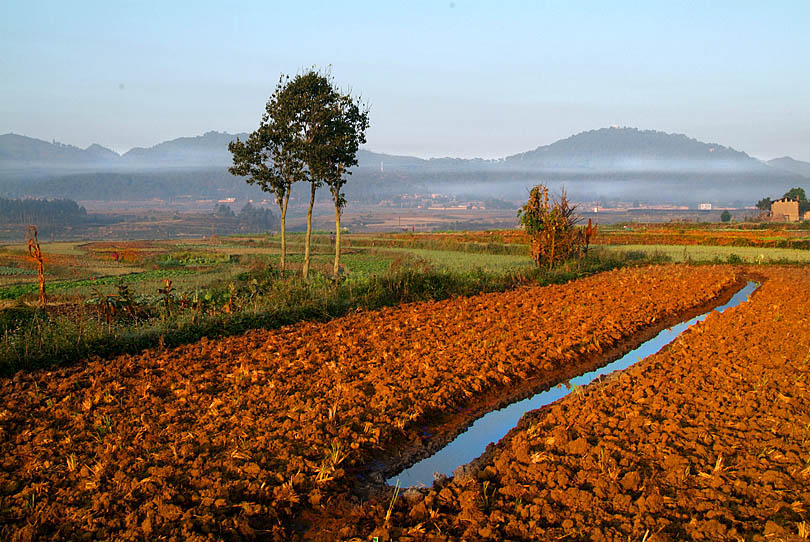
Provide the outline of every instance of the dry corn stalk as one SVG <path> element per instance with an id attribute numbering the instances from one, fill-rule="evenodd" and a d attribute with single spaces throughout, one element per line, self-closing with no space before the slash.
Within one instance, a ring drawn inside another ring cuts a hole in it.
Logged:
<path id="1" fill-rule="evenodd" d="M 39 281 L 39 303 L 41 307 L 45 307 L 46 303 L 45 281 L 44 272 L 44 261 L 38 239 L 38 233 L 35 226 L 29 226 L 28 231 L 27 240 L 29 256 L 37 263 L 37 269 Z"/>

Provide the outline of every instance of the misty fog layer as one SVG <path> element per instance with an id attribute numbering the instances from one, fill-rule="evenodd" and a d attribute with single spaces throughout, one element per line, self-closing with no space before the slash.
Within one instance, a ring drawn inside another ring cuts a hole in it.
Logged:
<path id="1" fill-rule="evenodd" d="M 703 202 L 737 206 L 752 205 L 764 196 L 777 197 L 793 186 L 809 186 L 810 179 L 802 175 L 810 165 L 787 158 L 766 164 L 722 145 L 703 143 L 678 134 L 622 128 L 607 128 L 578 134 L 534 150 L 496 160 L 444 158 L 430 159 L 388 155 L 362 149 L 345 189 L 349 202 L 407 207 L 419 198 L 442 198 L 457 202 L 483 201 L 488 205 L 516 205 L 525 200 L 531 187 L 542 182 L 558 193 L 564 186 L 571 199 L 608 205 L 612 202 L 636 202 L 693 206 Z M 0 136 L 0 197 L 42 197 L 100 201 L 139 201 L 159 200 L 166 203 L 209 202 L 232 199 L 243 203 L 250 199 L 260 202 L 271 197 L 228 173 L 231 157 L 226 144 L 243 135 L 209 132 L 201 136 L 181 138 L 146 148 L 138 148 L 121 155 L 95 144 L 85 149 L 8 134 Z M 303 205 L 308 198 L 306 186 L 295 186 L 291 206 Z M 318 201 L 328 201 L 328 192 L 318 193 Z"/>

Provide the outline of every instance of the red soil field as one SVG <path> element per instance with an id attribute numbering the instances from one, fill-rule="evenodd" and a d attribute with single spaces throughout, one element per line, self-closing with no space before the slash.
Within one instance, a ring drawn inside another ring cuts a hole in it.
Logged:
<path id="1" fill-rule="evenodd" d="M 789 229 L 786 225 L 774 224 L 766 228 L 758 228 L 741 226 L 737 228 L 728 228 L 679 224 L 630 224 L 621 229 L 615 227 L 599 228 L 590 243 L 608 245 L 684 245 L 768 247 L 775 248 L 810 248 L 810 230 Z M 389 236 L 396 239 L 414 239 L 422 241 L 435 241 L 447 243 L 471 243 L 530 244 L 530 239 L 522 229 L 467 232 L 403 234 L 393 234 Z"/>
<path id="2" fill-rule="evenodd" d="M 357 509 L 345 532 L 360 533 L 374 525 L 379 538 L 454 540 L 804 540 L 810 536 L 810 305 L 810 276 L 805 269 L 766 268 L 764 282 L 749 302 L 708 318 L 682 335 L 672 346 L 626 370 L 524 417 L 518 427 L 476 464 L 476 475 L 436 486 L 427 492 L 411 492 L 395 508 L 386 529 L 380 519 L 388 503 L 380 502 Z"/>
<path id="3" fill-rule="evenodd" d="M 653 227 L 642 226 L 640 227 L 629 227 L 625 230 L 609 230 L 600 232 L 594 239 L 594 244 L 621 245 L 693 245 L 716 246 L 746 246 L 772 248 L 810 248 L 810 233 L 806 230 L 789 230 L 776 228 L 735 230 L 682 228 L 673 226 Z"/>
<path id="4" fill-rule="evenodd" d="M 481 231 L 459 232 L 446 233 L 390 234 L 389 237 L 396 239 L 412 239 L 434 241 L 465 242 L 509 244 L 530 244 L 530 237 L 522 230 L 513 229 L 511 230 L 501 230 Z"/>
<path id="5" fill-rule="evenodd" d="M 502 521 L 483 512 L 470 516 L 469 499 L 480 488 L 453 481 L 440 503 L 435 492 L 422 496 L 426 518 L 401 501 L 383 531 L 388 492 L 373 483 L 375 470 L 411 461 L 470 423 L 463 409 L 528 392 L 527 383 L 553 382 L 563 370 L 592 364 L 628 346 L 628 340 L 678 321 L 679 317 L 727 294 L 742 282 L 739 270 L 731 267 L 660 266 L 613 271 L 559 286 L 526 287 L 506 292 L 357 313 L 326 323 L 305 323 L 278 329 L 107 360 L 94 359 L 75 367 L 18 374 L 0 382 L 0 539 L 16 540 L 83 538 L 129 540 L 289 539 L 306 538 L 337 539 L 368 535 L 423 538 L 440 529 L 444 537 L 519 538 L 539 525 L 504 530 L 517 513 L 507 489 L 526 482 L 530 487 L 521 499 L 537 522 L 564 521 L 565 508 L 549 492 L 553 487 L 535 471 L 550 468 L 558 491 L 585 491 L 568 462 L 592 456 L 590 439 L 610 441 L 598 431 L 612 431 L 620 485 L 631 461 L 643 461 L 637 437 L 653 438 L 639 405 L 660 403 L 645 395 L 622 400 L 627 413 L 610 421 L 602 407 L 581 402 L 580 410 L 544 421 L 569 435 L 562 448 L 552 448 L 544 425 L 539 433 L 550 457 L 527 470 L 505 450 L 503 462 L 494 462 L 492 503 L 514 514 Z M 653 388 L 663 397 L 680 388 L 681 408 L 664 412 L 677 417 L 699 402 L 709 367 L 697 364 L 696 398 L 666 379 L 672 369 L 663 364 L 658 380 L 640 380 L 632 390 Z M 806 399 L 781 387 L 789 402 L 778 399 L 758 405 L 764 416 L 796 429 L 782 414 L 794 413 L 795 423 L 806 423 Z M 664 419 L 653 418 L 659 436 L 674 447 L 690 462 L 693 432 L 681 434 Z M 765 292 L 754 297 L 769 300 L 760 310 L 780 317 L 781 326 L 796 325 L 795 312 Z M 786 484 L 779 461 L 797 462 L 795 451 L 774 447 L 769 439 L 760 442 L 779 451 L 773 483 Z M 800 271 L 769 271 L 772 288 L 801 279 Z M 713 353 L 724 356 L 734 355 L 733 330 L 725 329 L 732 342 Z M 789 340 L 807 352 L 806 341 L 794 327 Z M 424 426 L 441 429 L 439 439 L 425 440 Z M 626 505 L 631 528 L 636 530 L 638 512 Z M 690 379 L 691 366 L 675 370 L 681 382 Z M 724 450 L 725 466 L 738 465 L 736 456 Z M 648 471 L 637 467 L 641 481 L 630 489 L 643 488 Z M 733 371 L 715 379 L 737 385 Z M 731 366 L 744 382 L 748 376 L 742 367 Z M 565 505 L 582 515 L 578 500 Z M 726 416 L 754 416 L 748 409 Z M 555 455 L 566 469 L 557 475 Z M 604 494 L 613 498 L 614 480 Z M 548 508 L 557 514 L 542 519 Z M 514 462 L 514 473 L 503 467 Z"/>

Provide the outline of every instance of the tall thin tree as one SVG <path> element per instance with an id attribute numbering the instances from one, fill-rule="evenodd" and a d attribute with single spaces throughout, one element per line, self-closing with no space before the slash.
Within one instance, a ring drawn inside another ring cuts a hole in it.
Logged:
<path id="1" fill-rule="evenodd" d="M 246 182 L 257 185 L 264 191 L 273 194 L 280 211 L 281 257 L 280 265 L 283 272 L 286 268 L 286 217 L 292 186 L 296 182 L 306 180 L 305 166 L 297 139 L 297 127 L 291 110 L 281 107 L 280 98 L 289 83 L 289 78 L 282 76 L 273 94 L 268 101 L 259 128 L 250 134 L 247 140 L 243 142 L 238 139 L 227 146 L 233 155 L 233 165 L 228 171 L 233 174 L 247 177 Z"/>
<path id="2" fill-rule="evenodd" d="M 347 181 L 346 175 L 351 175 L 350 168 L 358 164 L 356 156 L 360 145 L 366 143 L 365 132 L 369 125 L 369 110 L 368 105 L 351 96 L 350 91 L 343 94 L 339 93 L 331 107 L 331 114 L 328 121 L 328 136 L 324 149 L 323 163 L 324 171 L 323 176 L 332 196 L 334 206 L 336 235 L 335 240 L 335 254 L 333 271 L 336 276 L 339 271 L 341 240 L 341 216 L 346 202 L 343 187 Z"/>

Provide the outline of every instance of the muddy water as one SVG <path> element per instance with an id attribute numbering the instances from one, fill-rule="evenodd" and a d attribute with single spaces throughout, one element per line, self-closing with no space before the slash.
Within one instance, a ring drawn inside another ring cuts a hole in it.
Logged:
<path id="1" fill-rule="evenodd" d="M 549 404 L 569 394 L 579 386 L 584 386 L 600 376 L 627 368 L 639 361 L 659 351 L 692 325 L 704 319 L 715 310 L 720 312 L 746 301 L 748 297 L 757 287 L 756 283 L 750 281 L 725 304 L 694 318 L 662 331 L 656 336 L 620 358 L 600 368 L 572 378 L 569 382 L 514 403 L 502 409 L 493 411 L 476 420 L 471 427 L 435 454 L 415 464 L 409 468 L 387 480 L 391 486 L 399 482 L 400 487 L 421 486 L 432 486 L 435 472 L 451 476 L 454 470 L 479 457 L 490 443 L 499 441 L 515 426 L 524 413 Z"/>

